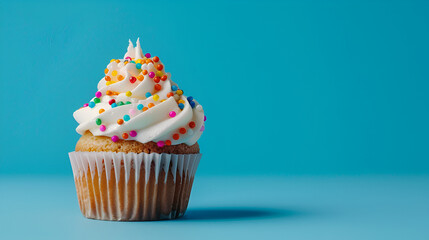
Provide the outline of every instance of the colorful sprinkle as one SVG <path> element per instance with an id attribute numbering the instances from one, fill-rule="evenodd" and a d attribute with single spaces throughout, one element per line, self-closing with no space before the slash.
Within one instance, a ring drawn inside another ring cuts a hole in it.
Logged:
<path id="1" fill-rule="evenodd" d="M 111 80 L 110 76 L 105 76 L 104 80 L 105 79 L 107 81 L 111 81 Z"/>
<path id="2" fill-rule="evenodd" d="M 124 104 L 126 105 L 131 104 L 131 103 L 132 102 L 128 101 Z"/>
<path id="3" fill-rule="evenodd" d="M 194 101 L 191 101 L 190 104 L 193 109 L 196 105 Z"/>
<path id="4" fill-rule="evenodd" d="M 155 84 L 154 88 L 156 91 L 160 91 L 162 88 L 163 87 L 159 84 Z"/>
<path id="5" fill-rule="evenodd" d="M 100 103 L 100 98 L 96 97 L 96 99 L 95 97 L 93 101 L 96 103 Z"/>
<path id="6" fill-rule="evenodd" d="M 110 70 L 106 68 L 104 71 L 104 72 L 106 75 L 109 71 Z"/>
<path id="7" fill-rule="evenodd" d="M 172 85 L 174 86 L 171 86 L 172 91 L 177 91 L 178 87 L 176 85 Z"/>
<path id="8" fill-rule="evenodd" d="M 180 89 L 176 91 L 176 94 L 181 95 L 183 94 L 183 90 L 180 90 Z"/>
<path id="9" fill-rule="evenodd" d="M 102 113 L 105 112 L 105 109 L 100 109 L 99 112 L 100 115 Z"/>
<path id="10" fill-rule="evenodd" d="M 145 56 L 146 58 L 150 58 L 151 56 L 151 54 L 150 53 L 146 53 Z"/>
<path id="11" fill-rule="evenodd" d="M 132 75 L 129 79 L 130 83 L 135 83 L 137 79 L 133 76 Z"/>
<path id="12" fill-rule="evenodd" d="M 100 131 L 104 132 L 106 130 L 106 126 L 105 125 L 101 125 L 99 129 L 100 129 Z"/>
<path id="13" fill-rule="evenodd" d="M 100 118 L 97 118 L 95 122 L 96 122 L 97 125 L 101 125 L 102 121 Z"/>
<path id="14" fill-rule="evenodd" d="M 88 107 L 88 105 L 90 104 L 86 103 L 82 106 L 84 107 Z"/>
<path id="15" fill-rule="evenodd" d="M 148 98 L 153 95 L 149 92 L 148 91 L 145 95 L 147 99 Z"/>
<path id="16" fill-rule="evenodd" d="M 177 102 L 180 103 L 186 104 L 185 103 L 185 101 L 181 99 Z"/>
<path id="17" fill-rule="evenodd" d="M 183 103 L 179 103 L 178 106 L 179 108 L 183 110 L 184 106 L 184 104 Z"/>
<path id="18" fill-rule="evenodd" d="M 141 104 L 140 103 L 137 107 L 138 110 L 142 110 L 144 106 Z"/>
<path id="19" fill-rule="evenodd" d="M 132 92 L 130 91 L 128 91 L 124 94 L 128 97 L 131 97 L 132 96 Z"/>
<path id="20" fill-rule="evenodd" d="M 121 106 L 125 104 L 121 101 L 116 104 L 119 106 Z"/>
<path id="21" fill-rule="evenodd" d="M 171 111 L 169 114 L 169 116 L 173 118 L 174 117 L 176 116 L 176 112 L 175 111 Z"/>
<path id="22" fill-rule="evenodd" d="M 111 139 L 113 142 L 117 142 L 119 139 L 119 137 L 115 135 L 111 137 Z"/>
<path id="23" fill-rule="evenodd" d="M 129 134 L 132 138 L 133 137 L 137 136 L 137 132 L 133 130 L 129 132 Z"/>
<path id="24" fill-rule="evenodd" d="M 204 120 L 205 122 L 207 118 L 205 117 L 207 116 L 204 116 Z"/>
<path id="25" fill-rule="evenodd" d="M 169 92 L 168 94 L 167 92 L 167 98 L 174 96 L 174 93 L 173 92 Z"/>
<path id="26" fill-rule="evenodd" d="M 106 86 L 108 86 L 114 83 L 110 81 L 107 81 L 106 84 Z"/>
<path id="27" fill-rule="evenodd" d="M 117 77 L 119 81 L 122 81 L 124 78 L 125 77 L 121 75 L 117 75 L 119 76 Z"/>
<path id="28" fill-rule="evenodd" d="M 144 80 L 144 76 L 142 75 L 140 75 L 136 78 L 140 81 Z"/>
<path id="29" fill-rule="evenodd" d="M 112 71 L 112 76 L 116 76 L 117 75 L 117 71 L 115 70 Z"/>
<path id="30" fill-rule="evenodd" d="M 141 69 L 142 65 L 141 63 L 137 63 L 136 66 L 137 69 Z"/>
<path id="31" fill-rule="evenodd" d="M 157 77 L 162 77 L 163 75 L 162 71 L 157 71 L 156 74 Z"/>
<path id="32" fill-rule="evenodd" d="M 167 80 L 167 75 L 163 75 L 161 78 L 162 82 L 163 81 Z"/>
<path id="33" fill-rule="evenodd" d="M 187 97 L 187 99 L 189 102 L 193 101 L 193 97 L 192 96 L 188 96 L 190 97 Z"/>
<path id="34" fill-rule="evenodd" d="M 161 71 L 163 69 L 163 65 L 162 64 L 158 64 L 156 67 L 157 70 Z"/>
<path id="35" fill-rule="evenodd" d="M 159 99 L 159 95 L 156 94 L 154 95 L 153 96 L 154 101 L 158 101 Z"/>
<path id="36" fill-rule="evenodd" d="M 128 56 L 129 57 L 124 58 L 130 61 L 132 60 L 132 58 Z"/>
<path id="37" fill-rule="evenodd" d="M 124 115 L 123 119 L 126 121 L 129 121 L 130 120 L 130 116 L 128 115 Z"/>
<path id="38" fill-rule="evenodd" d="M 153 59 L 154 62 L 158 62 L 159 61 L 159 57 L 155 56 Z"/>
<path id="39" fill-rule="evenodd" d="M 111 99 L 109 102 L 109 105 L 111 105 L 116 102 L 115 99 Z"/>
<path id="40" fill-rule="evenodd" d="M 121 125 L 124 123 L 124 120 L 122 119 L 118 119 L 117 122 L 120 126 Z"/>
<path id="41" fill-rule="evenodd" d="M 154 107 L 155 105 L 153 103 L 149 103 L 148 106 L 150 108 Z"/>
<path id="42" fill-rule="evenodd" d="M 158 147 L 164 147 L 165 144 L 164 141 L 158 141 L 157 144 Z"/>
<path id="43" fill-rule="evenodd" d="M 200 130 L 200 131 L 204 131 L 205 129 L 204 125 L 203 125 Z"/>
<path id="44" fill-rule="evenodd" d="M 142 110 L 143 112 L 149 109 L 146 107 L 145 106 Z"/>
<path id="45" fill-rule="evenodd" d="M 194 128 L 196 125 L 194 121 L 190 121 L 192 122 L 188 122 L 190 123 L 188 124 L 190 128 Z"/>
<path id="46" fill-rule="evenodd" d="M 170 140 L 166 140 L 165 143 L 168 147 L 169 146 L 171 145 L 171 141 Z"/>
<path id="47" fill-rule="evenodd" d="M 174 140 L 178 140 L 180 137 L 180 135 L 176 133 L 177 134 L 173 134 L 173 136 L 172 136 Z"/>
<path id="48" fill-rule="evenodd" d="M 160 82 L 160 78 L 156 76 L 156 77 L 153 78 L 153 79 L 155 83 L 159 83 Z"/>
<path id="49" fill-rule="evenodd" d="M 112 103 L 111 106 L 113 108 L 117 107 L 117 104 L 116 103 Z"/>
<path id="50" fill-rule="evenodd" d="M 155 73 L 153 72 L 149 72 L 149 76 L 150 78 L 154 78 L 155 77 Z"/>
<path id="51" fill-rule="evenodd" d="M 143 76 L 144 75 L 148 74 L 148 71 L 146 69 L 142 71 Z"/>
<path id="52" fill-rule="evenodd" d="M 112 95 L 114 93 L 110 90 L 107 90 L 106 93 L 106 95 Z"/>
<path id="53" fill-rule="evenodd" d="M 127 133 L 123 133 L 122 136 L 123 139 L 128 139 L 128 134 Z"/>
<path id="54" fill-rule="evenodd" d="M 186 129 L 184 128 L 180 128 L 179 131 L 181 134 L 185 134 L 186 133 Z"/>
<path id="55" fill-rule="evenodd" d="M 96 104 L 94 103 L 96 102 L 92 102 L 92 101 L 88 103 L 88 105 L 90 108 L 94 108 Z"/>
<path id="56" fill-rule="evenodd" d="M 96 97 L 99 98 L 103 95 L 102 94 L 100 91 L 97 91 L 95 94 Z"/>

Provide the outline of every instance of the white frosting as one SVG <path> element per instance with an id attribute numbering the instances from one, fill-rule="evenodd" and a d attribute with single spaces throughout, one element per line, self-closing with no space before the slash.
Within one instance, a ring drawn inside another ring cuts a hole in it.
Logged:
<path id="1" fill-rule="evenodd" d="M 133 84 L 129 79 L 132 77 L 142 76 L 142 71 L 157 73 L 159 71 L 156 68 L 161 61 L 142 64 L 141 69 L 136 69 L 136 63 L 129 62 L 126 64 L 123 59 L 120 62 L 112 61 L 107 65 L 108 73 L 105 75 L 110 77 L 112 81 L 106 81 L 105 78 L 101 79 L 98 84 L 98 91 L 101 92 L 100 103 L 96 103 L 94 107 L 84 107 L 74 112 L 73 116 L 79 124 L 76 130 L 79 134 L 83 134 L 88 130 L 95 136 L 118 136 L 121 140 L 123 132 L 129 134 L 130 131 L 137 131 L 137 136 L 133 137 L 129 136 L 128 140 L 135 140 L 144 143 L 152 141 L 156 142 L 170 140 L 173 145 L 184 143 L 188 145 L 194 145 L 202 134 L 204 127 L 204 112 L 202 106 L 194 99 L 195 106 L 193 108 L 185 95 L 180 95 L 176 93 L 170 97 L 166 95 L 172 92 L 172 86 L 179 87 L 171 79 L 171 74 L 165 72 L 165 66 L 160 72 L 168 77 L 165 81 L 161 80 L 157 83 L 161 86 L 161 90 L 157 91 L 155 89 L 156 82 L 147 73 L 142 81 L 136 80 Z M 139 41 L 138 40 L 135 48 L 130 41 L 127 52 L 123 58 L 141 59 L 145 62 L 147 58 L 143 56 Z M 123 103 L 130 102 L 130 104 L 119 106 L 113 108 L 109 103 L 113 98 L 117 104 L 122 101 Z M 125 122 L 121 125 L 117 123 L 118 119 L 124 119 L 124 115 L 129 115 L 130 120 Z M 151 102 L 154 106 L 144 111 L 137 108 L 140 103 L 147 108 Z M 100 126 L 96 122 L 97 118 L 101 120 L 101 124 L 106 127 L 105 131 L 100 131 Z M 178 105 L 178 100 L 183 100 L 184 108 L 181 110 Z M 178 133 L 180 128 L 186 128 L 186 134 Z M 172 139 L 173 134 L 179 134 L 180 138 L 177 140 Z M 106 95 L 107 91 L 115 92 L 119 95 Z M 174 118 L 169 115 L 172 110 L 177 114 Z M 189 124 L 192 120 L 196 125 L 192 129 Z M 159 95 L 159 99 L 155 102 L 154 95 Z M 131 97 L 126 96 L 127 91 L 132 93 Z M 124 76 L 123 80 L 118 79 L 119 76 Z M 148 91 L 152 96 L 146 97 Z M 118 73 L 113 77 L 113 71 Z M 100 114 L 100 109 L 106 110 Z M 107 82 L 113 83 L 108 86 Z"/>

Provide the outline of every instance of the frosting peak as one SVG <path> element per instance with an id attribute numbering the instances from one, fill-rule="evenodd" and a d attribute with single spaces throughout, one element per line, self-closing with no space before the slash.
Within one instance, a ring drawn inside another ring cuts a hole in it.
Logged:
<path id="1" fill-rule="evenodd" d="M 144 56 L 138 39 L 135 48 L 130 40 L 124 59 L 112 59 L 105 70 L 105 76 L 98 82 L 98 89 L 91 101 L 78 110 L 74 112 L 73 116 L 79 124 L 76 130 L 81 134 L 89 131 L 95 136 L 109 136 L 115 142 L 121 139 L 135 140 L 144 143 L 152 141 L 157 142 L 158 146 L 173 145 L 184 143 L 188 145 L 196 144 L 204 129 L 205 118 L 202 106 L 190 96 L 186 97 L 183 91 L 171 79 L 171 74 L 166 72 L 161 60 L 156 56 L 151 58 L 151 54 L 147 53 Z"/>

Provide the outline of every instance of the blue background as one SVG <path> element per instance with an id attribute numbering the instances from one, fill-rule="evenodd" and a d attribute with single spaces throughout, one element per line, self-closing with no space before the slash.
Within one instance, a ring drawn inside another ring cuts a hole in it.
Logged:
<path id="1" fill-rule="evenodd" d="M 129 40 L 141 39 L 143 50 L 161 57 L 172 77 L 187 93 L 195 97 L 204 107 L 208 120 L 205 133 L 199 141 L 205 157 L 199 169 L 199 174 L 333 174 L 390 173 L 400 174 L 429 173 L 429 127 L 428 91 L 429 87 L 428 57 L 429 45 L 429 3 L 424 1 L 248 1 L 185 2 L 161 1 L 126 1 L 122 3 L 109 1 L 56 3 L 49 2 L 8 1 L 0 4 L 1 99 L 2 105 L 0 121 L 3 130 L 0 136 L 1 146 L 0 173 L 47 173 L 70 174 L 67 152 L 72 151 L 79 136 L 74 130 L 77 125 L 71 114 L 90 99 L 96 90 L 96 85 L 110 59 L 123 57 Z"/>
<path id="2" fill-rule="evenodd" d="M 84 236 L 105 239 L 132 238 L 181 239 L 340 239 L 429 239 L 429 106 L 429 1 L 315 1 L 164 1 L 70 1 L 62 3 L 55 1 L 0 1 L 0 217 L 0 239 L 75 239 Z M 73 151 L 79 137 L 72 113 L 91 99 L 110 59 L 123 57 L 130 39 L 134 41 L 141 38 L 143 50 L 161 58 L 174 81 L 203 105 L 207 117 L 206 130 L 199 142 L 203 153 L 187 214 L 181 220 L 151 223 L 123 223 L 94 221 L 83 218 L 79 210 L 67 152 Z"/>

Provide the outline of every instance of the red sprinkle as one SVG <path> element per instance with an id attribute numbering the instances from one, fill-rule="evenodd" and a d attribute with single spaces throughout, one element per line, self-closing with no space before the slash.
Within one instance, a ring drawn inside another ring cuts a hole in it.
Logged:
<path id="1" fill-rule="evenodd" d="M 190 128 L 194 128 L 196 125 L 194 121 L 190 121 L 192 122 L 189 122 L 189 126 Z"/>
<path id="2" fill-rule="evenodd" d="M 185 134 L 186 133 L 186 129 L 184 128 L 180 128 L 179 131 L 181 134 Z"/>
<path id="3" fill-rule="evenodd" d="M 109 105 L 111 105 L 116 102 L 115 99 L 111 99 L 109 102 Z"/>
<path id="4" fill-rule="evenodd" d="M 133 76 L 131 76 L 129 80 L 131 83 L 135 83 L 137 79 Z"/>

